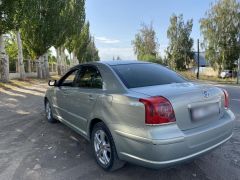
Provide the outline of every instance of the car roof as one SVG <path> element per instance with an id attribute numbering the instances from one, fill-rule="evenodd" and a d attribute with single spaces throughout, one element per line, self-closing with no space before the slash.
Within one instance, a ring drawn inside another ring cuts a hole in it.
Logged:
<path id="1" fill-rule="evenodd" d="M 113 61 L 98 61 L 98 63 L 106 64 L 111 66 L 114 65 L 122 65 L 131 64 L 135 64 L 150 63 L 148 62 L 141 61 L 135 60 L 115 60 Z"/>
<path id="2" fill-rule="evenodd" d="M 100 61 L 96 61 L 88 62 L 80 64 L 77 65 L 72 68 L 80 67 L 82 65 L 90 65 L 103 64 L 112 66 L 116 65 L 120 65 L 135 64 L 147 64 L 151 62 L 147 62 L 135 60 L 118 60 L 112 61 L 114 60 L 110 61 L 106 60 L 102 60 Z"/>

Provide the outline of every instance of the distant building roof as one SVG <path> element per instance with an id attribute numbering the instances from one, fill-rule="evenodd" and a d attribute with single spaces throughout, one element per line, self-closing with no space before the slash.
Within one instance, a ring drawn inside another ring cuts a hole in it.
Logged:
<path id="1" fill-rule="evenodd" d="M 205 66 L 209 66 L 208 60 L 205 58 L 205 52 L 200 52 L 199 55 L 199 62 L 200 66 L 205 67 Z M 194 59 L 197 65 L 198 61 L 198 54 L 196 53 L 194 53 Z"/>

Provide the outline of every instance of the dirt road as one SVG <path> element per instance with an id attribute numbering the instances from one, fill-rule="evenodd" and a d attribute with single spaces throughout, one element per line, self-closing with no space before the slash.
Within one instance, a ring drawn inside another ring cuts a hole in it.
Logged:
<path id="1" fill-rule="evenodd" d="M 240 117 L 237 116 L 236 126 L 233 138 L 222 146 L 214 151 L 190 163 L 169 169 L 161 170 L 153 170 L 128 164 L 122 169 L 111 173 L 106 172 L 99 168 L 95 162 L 88 142 L 79 135 L 61 123 L 53 124 L 48 124 L 44 117 L 43 100 L 44 93 L 47 87 L 45 83 L 35 84 L 32 86 L 23 86 L 16 84 L 7 85 L 7 89 L 0 87 L 0 180 L 10 180 L 29 179 L 33 180 L 44 179 L 58 180 L 63 179 L 122 179 L 165 179 L 169 180 L 174 179 L 219 179 L 227 179 L 229 180 L 240 179 Z"/>

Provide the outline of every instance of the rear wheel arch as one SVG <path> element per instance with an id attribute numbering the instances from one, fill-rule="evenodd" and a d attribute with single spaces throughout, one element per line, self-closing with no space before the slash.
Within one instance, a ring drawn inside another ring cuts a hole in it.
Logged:
<path id="1" fill-rule="evenodd" d="M 116 140 L 115 142 L 115 139 L 114 132 L 111 131 L 109 127 L 105 122 L 105 121 L 99 118 L 95 118 L 91 120 L 88 127 L 88 136 L 87 136 L 90 142 L 91 140 L 92 132 L 95 125 L 99 123 L 103 123 L 106 127 L 110 133 L 113 139 L 115 145 Z"/>
<path id="2" fill-rule="evenodd" d="M 47 97 L 44 97 L 44 103 L 45 111 L 48 122 L 53 123 L 57 122 L 57 121 L 53 116 L 51 104 Z"/>
<path id="3" fill-rule="evenodd" d="M 44 106 L 46 106 L 46 102 L 50 102 L 48 103 L 52 106 L 53 105 L 50 97 L 45 96 L 44 99 Z"/>
<path id="4" fill-rule="evenodd" d="M 46 102 L 49 101 L 47 97 L 44 97 L 44 105 L 46 105 Z"/>
<path id="5" fill-rule="evenodd" d="M 90 134 L 90 140 L 97 163 L 105 170 L 108 171 L 113 171 L 118 169 L 124 166 L 125 162 L 121 160 L 118 158 L 118 154 L 113 136 L 105 122 L 99 119 L 93 119 L 90 124 L 89 132 Z M 105 134 L 106 132 L 106 136 L 110 143 L 111 153 L 109 165 L 108 163 L 106 167 L 106 165 L 99 162 L 101 160 L 97 159 L 100 157 L 95 153 L 97 153 L 95 147 L 96 149 L 95 142 L 97 142 L 93 139 L 95 139 L 95 133 L 100 130 L 100 131 L 102 130 Z"/>
<path id="6" fill-rule="evenodd" d="M 100 122 L 102 122 L 105 124 L 104 121 L 102 121 L 102 120 L 98 118 L 95 118 L 90 121 L 88 131 L 90 141 L 91 139 L 91 135 L 94 125 L 95 125 Z"/>

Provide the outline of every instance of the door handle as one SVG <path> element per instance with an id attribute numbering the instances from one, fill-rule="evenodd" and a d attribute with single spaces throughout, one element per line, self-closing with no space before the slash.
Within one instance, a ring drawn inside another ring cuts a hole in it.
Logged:
<path id="1" fill-rule="evenodd" d="M 88 99 L 92 101 L 96 99 L 91 95 L 88 95 Z"/>
<path id="2" fill-rule="evenodd" d="M 72 94 L 69 92 L 63 91 L 63 95 L 66 96 Z"/>

